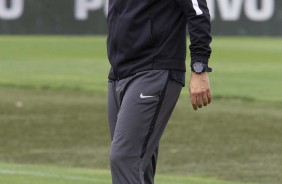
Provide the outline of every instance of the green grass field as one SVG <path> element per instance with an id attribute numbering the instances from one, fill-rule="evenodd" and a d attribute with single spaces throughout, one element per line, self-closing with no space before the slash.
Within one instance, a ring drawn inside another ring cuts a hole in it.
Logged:
<path id="1" fill-rule="evenodd" d="M 26 165 L 0 164 L 1 168 L 0 170 L 0 174 L 5 175 L 5 177 L 0 177 L 0 183 L 27 184 L 55 184 L 78 184 L 109 184 L 110 172 L 103 170 L 97 170 L 81 168 L 73 168 L 55 167 L 43 165 L 38 166 Z M 221 181 L 217 179 L 210 178 L 206 178 L 188 177 L 181 176 L 157 175 L 156 179 L 158 183 L 167 184 L 181 184 L 185 183 L 200 184 L 239 184 L 241 183 L 233 182 Z"/>
<path id="2" fill-rule="evenodd" d="M 1 35 L 0 40 L 0 184 L 57 184 L 74 183 L 79 184 L 90 183 L 101 184 L 105 183 L 110 184 L 109 165 L 108 157 L 110 141 L 107 122 L 106 106 L 107 98 L 107 75 L 109 66 L 106 54 L 105 37 L 20 36 L 10 37 Z M 213 44 L 213 54 L 210 63 L 214 70 L 210 75 L 214 100 L 209 107 L 196 112 L 192 110 L 188 97 L 187 88 L 183 89 L 181 96 L 161 142 L 161 151 L 158 163 L 158 174 L 156 183 L 163 184 L 281 184 L 282 180 L 282 84 L 281 62 L 282 38 L 265 38 L 215 37 Z"/>

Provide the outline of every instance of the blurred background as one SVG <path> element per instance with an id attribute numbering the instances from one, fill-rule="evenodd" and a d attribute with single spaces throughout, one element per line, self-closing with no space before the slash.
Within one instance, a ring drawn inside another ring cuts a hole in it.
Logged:
<path id="1" fill-rule="evenodd" d="M 106 0 L 0 0 L 0 184 L 7 184 L 110 184 L 109 159 L 110 138 L 107 121 L 107 76 L 109 68 L 106 51 L 106 15 L 108 4 Z M 207 0 L 211 12 L 213 41 L 212 45 L 213 53 L 209 63 L 214 72 L 210 74 L 213 97 L 213 103 L 208 107 L 194 113 L 190 104 L 187 86 L 183 88 L 181 96 L 162 139 L 158 164 L 158 173 L 156 183 L 163 184 L 282 184 L 282 178 L 282 20 L 282 1 L 276 0 Z M 187 69 L 187 82 L 189 79 L 189 69 Z M 190 62 L 188 54 L 187 67 Z M 189 36 L 186 41 L 189 45 Z"/>

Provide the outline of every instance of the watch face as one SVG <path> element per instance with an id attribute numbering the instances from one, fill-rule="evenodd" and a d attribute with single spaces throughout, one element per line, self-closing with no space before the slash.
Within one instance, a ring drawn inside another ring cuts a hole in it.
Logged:
<path id="1" fill-rule="evenodd" d="M 203 64 L 199 62 L 197 62 L 193 64 L 193 68 L 196 73 L 201 73 L 203 70 Z"/>

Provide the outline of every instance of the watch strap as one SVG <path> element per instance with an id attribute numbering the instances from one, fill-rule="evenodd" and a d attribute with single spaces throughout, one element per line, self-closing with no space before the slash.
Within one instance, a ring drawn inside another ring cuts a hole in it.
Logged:
<path id="1" fill-rule="evenodd" d="M 206 66 L 208 74 L 210 72 L 212 72 L 212 68 L 211 68 L 207 66 Z"/>

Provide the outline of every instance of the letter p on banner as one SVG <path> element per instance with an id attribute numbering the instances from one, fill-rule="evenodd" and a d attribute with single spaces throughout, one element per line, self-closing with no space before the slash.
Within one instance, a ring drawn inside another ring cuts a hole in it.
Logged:
<path id="1" fill-rule="evenodd" d="M 103 4 L 103 0 L 75 0 L 75 18 L 78 20 L 86 20 L 88 17 L 89 11 L 93 11 L 98 10 L 102 8 L 104 3 Z"/>

